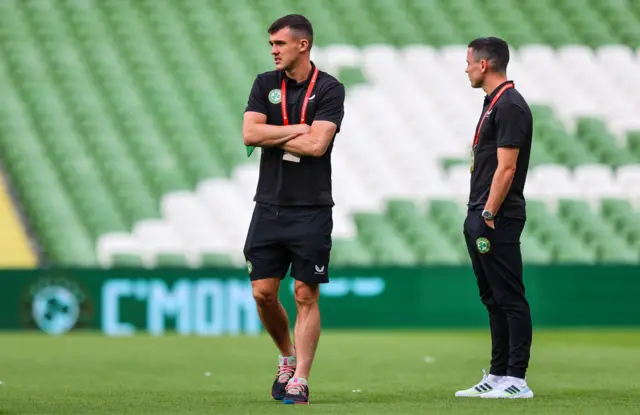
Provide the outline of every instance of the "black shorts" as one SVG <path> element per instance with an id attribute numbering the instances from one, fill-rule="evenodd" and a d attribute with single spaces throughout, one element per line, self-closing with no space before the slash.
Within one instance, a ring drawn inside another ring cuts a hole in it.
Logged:
<path id="1" fill-rule="evenodd" d="M 284 278 L 291 266 L 291 276 L 297 280 L 308 283 L 329 283 L 328 269 L 332 244 L 333 219 L 331 206 L 277 206 L 260 203 L 256 203 L 245 244 L 244 253 L 251 281 L 273 277 Z"/>

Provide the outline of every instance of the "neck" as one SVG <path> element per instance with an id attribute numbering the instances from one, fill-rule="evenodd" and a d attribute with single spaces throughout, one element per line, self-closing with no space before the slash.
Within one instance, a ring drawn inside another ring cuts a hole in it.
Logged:
<path id="1" fill-rule="evenodd" d="M 498 86 L 507 81 L 506 74 L 491 74 L 486 77 L 482 87 L 484 91 L 489 96 Z"/>
<path id="2" fill-rule="evenodd" d="M 311 61 L 308 59 L 304 59 L 296 64 L 296 65 L 284 71 L 288 78 L 294 79 L 297 82 L 301 82 L 307 79 L 310 75 L 312 68 Z"/>

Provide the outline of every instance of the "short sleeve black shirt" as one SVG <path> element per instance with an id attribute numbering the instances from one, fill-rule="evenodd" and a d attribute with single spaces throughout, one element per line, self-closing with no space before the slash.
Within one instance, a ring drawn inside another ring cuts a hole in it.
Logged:
<path id="1" fill-rule="evenodd" d="M 325 154 L 320 157 L 302 157 L 299 163 L 283 160 L 284 151 L 276 147 L 264 147 L 261 152 L 260 169 L 255 201 L 274 205 L 289 206 L 333 206 L 331 156 L 335 138 L 335 134 Z M 254 82 L 245 111 L 258 112 L 267 115 L 267 124 L 276 125 L 284 125 L 279 96 L 282 79 L 287 83 L 286 95 L 287 110 L 290 124 L 300 123 L 302 105 L 313 71 L 307 80 L 299 83 L 287 77 L 283 71 L 272 71 L 259 74 Z M 335 123 L 337 127 L 336 134 L 339 132 L 344 115 L 345 88 L 337 79 L 325 72 L 319 71 L 315 86 L 309 97 L 305 122 L 310 125 L 315 121 L 323 120 Z"/>
<path id="2" fill-rule="evenodd" d="M 494 174 L 497 168 L 497 151 L 499 147 L 519 148 L 515 175 L 508 193 L 497 215 L 522 219 L 526 218 L 524 190 L 531 150 L 533 130 L 533 118 L 530 108 L 520 93 L 514 88 L 509 88 L 502 94 L 487 117 L 483 124 L 477 144 L 473 150 L 473 169 L 471 175 L 470 197 L 468 205 L 471 210 L 482 210 L 487 202 Z M 485 97 L 482 114 L 486 113 L 491 101 L 504 84 L 501 84 L 492 94 Z"/>

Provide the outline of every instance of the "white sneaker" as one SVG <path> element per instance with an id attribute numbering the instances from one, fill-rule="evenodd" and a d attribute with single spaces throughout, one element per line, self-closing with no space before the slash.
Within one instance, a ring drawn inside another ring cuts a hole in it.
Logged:
<path id="1" fill-rule="evenodd" d="M 455 394 L 456 397 L 478 397 L 483 396 L 493 391 L 497 388 L 499 388 L 499 384 L 504 377 L 500 376 L 491 375 L 487 375 L 486 371 L 483 368 L 483 377 L 481 381 L 469 389 L 457 391 Z"/>
<path id="2" fill-rule="evenodd" d="M 512 377 L 504 377 L 502 381 L 494 390 L 481 396 L 482 398 L 505 399 L 533 398 L 534 395 L 532 391 L 528 386 L 525 380 Z"/>

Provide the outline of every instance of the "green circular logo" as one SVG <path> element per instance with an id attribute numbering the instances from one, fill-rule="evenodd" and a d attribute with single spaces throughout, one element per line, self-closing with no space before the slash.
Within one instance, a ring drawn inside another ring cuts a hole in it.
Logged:
<path id="1" fill-rule="evenodd" d="M 248 273 L 251 274 L 253 267 L 252 263 L 250 262 L 252 261 L 247 261 L 247 265 Z"/>
<path id="2" fill-rule="evenodd" d="M 476 240 L 476 245 L 478 250 L 481 254 L 485 254 L 489 252 L 490 248 L 490 243 L 488 239 L 483 237 L 481 237 Z"/>
<path id="3" fill-rule="evenodd" d="M 280 89 L 274 89 L 269 92 L 268 97 L 269 101 L 274 104 L 279 104 L 281 101 L 281 93 Z"/>

